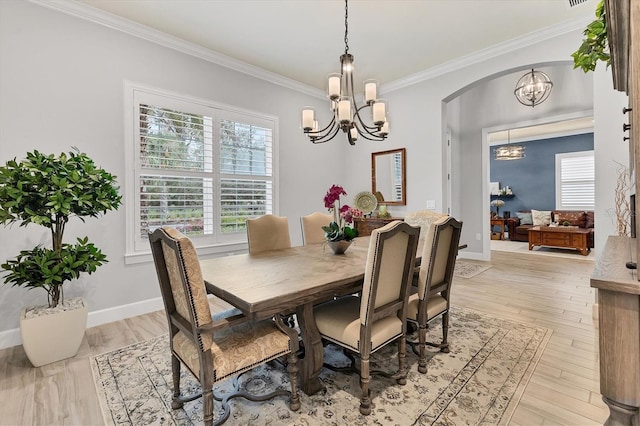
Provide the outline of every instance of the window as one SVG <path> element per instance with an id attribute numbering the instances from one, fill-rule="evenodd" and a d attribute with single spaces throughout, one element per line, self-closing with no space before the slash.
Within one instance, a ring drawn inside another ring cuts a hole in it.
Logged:
<path id="1" fill-rule="evenodd" d="M 595 182 L 594 151 L 583 151 L 579 152 L 556 154 L 556 209 L 575 210 L 594 210 L 595 202 Z"/>
<path id="2" fill-rule="evenodd" d="M 128 189 L 134 194 L 129 200 L 131 205 L 128 235 L 133 235 L 129 242 L 130 252 L 149 252 L 147 233 L 161 226 L 172 226 L 191 238 L 197 246 L 215 246 L 246 242 L 245 219 L 273 212 L 274 189 L 273 154 L 276 119 L 216 104 L 212 102 L 130 85 L 128 92 L 132 101 L 131 111 L 132 131 L 128 152 L 133 158 L 134 169 L 127 180 Z"/>
<path id="3" fill-rule="evenodd" d="M 402 193 L 403 187 L 402 173 L 403 169 L 402 164 L 402 152 L 398 152 L 393 155 L 393 186 L 394 190 L 393 201 L 403 201 Z"/>

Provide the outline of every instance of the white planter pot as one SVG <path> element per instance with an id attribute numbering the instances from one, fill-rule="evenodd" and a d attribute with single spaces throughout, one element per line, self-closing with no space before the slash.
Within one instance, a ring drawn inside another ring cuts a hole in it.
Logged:
<path id="1" fill-rule="evenodd" d="M 80 307 L 74 309 L 49 312 L 30 318 L 26 317 L 27 308 L 22 310 L 20 318 L 20 324 L 23 346 L 26 354 L 33 366 L 37 367 L 71 357 L 76 355 L 82 342 L 86 328 L 88 313 L 87 305 L 82 302 Z"/>

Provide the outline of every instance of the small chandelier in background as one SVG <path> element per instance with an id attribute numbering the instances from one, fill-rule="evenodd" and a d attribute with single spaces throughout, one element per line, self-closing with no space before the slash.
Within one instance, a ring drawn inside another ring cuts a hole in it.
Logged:
<path id="1" fill-rule="evenodd" d="M 346 134 L 348 141 L 353 146 L 360 135 L 367 140 L 381 141 L 387 138 L 389 131 L 389 126 L 386 115 L 386 102 L 377 98 L 377 81 L 368 79 L 364 83 L 364 104 L 359 106 L 356 102 L 353 83 L 353 65 L 354 57 L 349 53 L 348 38 L 348 7 L 347 0 L 345 0 L 345 53 L 340 57 L 341 67 L 341 73 L 328 75 L 328 95 L 333 116 L 330 122 L 326 127 L 319 129 L 318 122 L 315 117 L 315 110 L 310 107 L 305 107 L 302 112 L 302 127 L 304 132 L 313 143 L 324 143 L 334 138 L 341 129 Z M 365 108 L 369 108 L 371 112 L 371 124 L 366 124 L 363 118 Z"/>
<path id="2" fill-rule="evenodd" d="M 531 70 L 531 72 L 529 72 L 520 78 L 517 83 L 514 93 L 519 102 L 524 105 L 534 107 L 547 99 L 551 91 L 553 84 L 548 75 L 543 72 Z"/>
<path id="3" fill-rule="evenodd" d="M 514 160 L 521 159 L 525 157 L 525 147 L 521 145 L 511 145 L 510 140 L 510 130 L 508 130 L 508 141 L 507 145 L 500 146 L 494 149 L 495 160 Z"/>

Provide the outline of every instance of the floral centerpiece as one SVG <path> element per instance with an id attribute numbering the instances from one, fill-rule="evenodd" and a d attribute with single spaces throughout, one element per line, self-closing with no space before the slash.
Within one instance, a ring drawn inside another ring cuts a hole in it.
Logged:
<path id="1" fill-rule="evenodd" d="M 324 205 L 334 216 L 334 220 L 327 226 L 321 227 L 325 231 L 325 235 L 328 242 L 347 241 L 351 241 L 359 235 L 356 229 L 347 225 L 352 224 L 355 218 L 362 217 L 363 213 L 358 209 L 345 204 L 341 206 L 340 199 L 341 195 L 347 195 L 346 191 L 340 185 L 332 185 L 324 197 Z"/>
<path id="2" fill-rule="evenodd" d="M 490 202 L 491 206 L 497 207 L 496 208 L 496 215 L 498 218 L 499 214 L 499 209 L 505 205 L 505 203 L 504 201 L 499 199 L 495 199 Z"/>

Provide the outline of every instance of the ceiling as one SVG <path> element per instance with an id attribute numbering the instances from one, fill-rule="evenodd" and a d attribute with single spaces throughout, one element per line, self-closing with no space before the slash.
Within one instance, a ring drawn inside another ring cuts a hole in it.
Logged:
<path id="1" fill-rule="evenodd" d="M 373 77 L 381 84 L 393 82 L 486 49 L 554 28 L 582 28 L 594 18 L 596 0 L 587 0 L 573 7 L 569 7 L 569 0 L 351 0 L 349 4 L 348 35 L 349 52 L 355 57 L 355 84 Z M 344 1 L 337 0 L 76 0 L 80 7 L 88 6 L 165 33 L 194 44 L 319 89 L 325 90 L 327 74 L 339 71 L 339 57 L 344 51 Z M 51 0 L 37 0 L 45 3 Z M 132 22 L 123 21 L 126 26 Z"/>
<path id="2" fill-rule="evenodd" d="M 593 128 L 594 122 L 593 117 L 590 116 L 537 125 L 518 128 L 490 133 L 488 136 L 490 145 L 498 145 L 510 142 L 522 142 L 530 140 L 539 140 L 548 138 L 593 132 Z"/>

